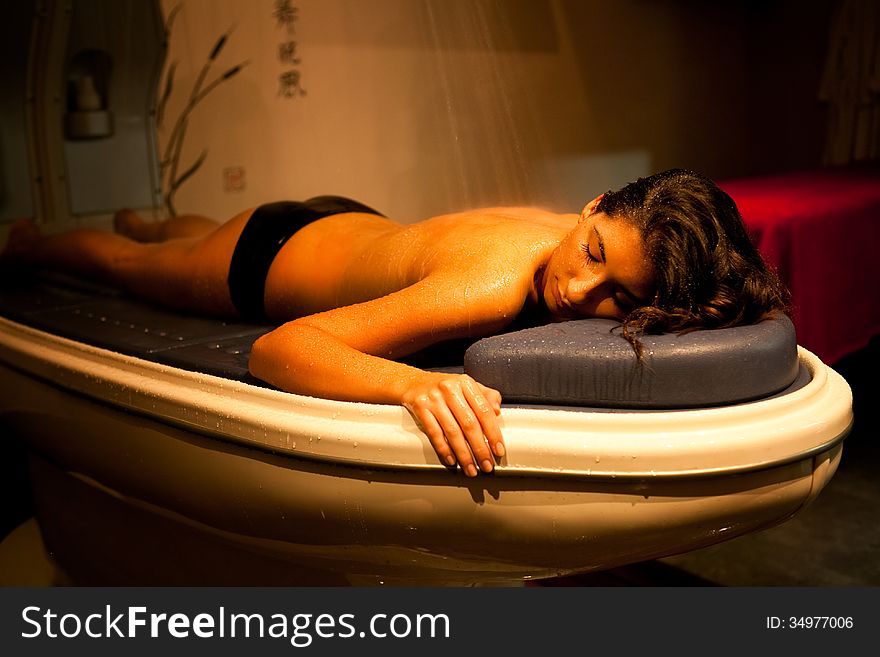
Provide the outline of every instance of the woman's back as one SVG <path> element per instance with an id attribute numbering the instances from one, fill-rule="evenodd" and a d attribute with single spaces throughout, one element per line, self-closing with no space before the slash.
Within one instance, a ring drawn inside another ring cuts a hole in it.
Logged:
<path id="1" fill-rule="evenodd" d="M 479 295 L 490 291 L 502 301 L 522 304 L 527 287 L 538 266 L 577 220 L 577 215 L 562 215 L 531 208 L 489 208 L 439 216 L 412 224 L 400 224 L 377 215 L 350 213 L 328 216 L 304 227 L 287 242 L 274 261 L 266 283 L 266 309 L 271 318 L 282 320 L 378 298 L 403 289 L 425 279 L 454 275 L 464 294 Z"/>

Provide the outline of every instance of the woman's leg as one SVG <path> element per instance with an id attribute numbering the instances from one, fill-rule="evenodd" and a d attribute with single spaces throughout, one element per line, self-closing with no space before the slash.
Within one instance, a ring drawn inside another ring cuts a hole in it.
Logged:
<path id="1" fill-rule="evenodd" d="M 154 243 L 141 243 L 120 235 L 100 230 L 80 229 L 56 235 L 42 236 L 31 220 L 19 221 L 10 232 L 9 241 L 3 256 L 11 262 L 62 271 L 113 285 L 145 299 L 173 308 L 211 315 L 234 316 L 236 311 L 229 297 L 227 282 L 229 263 L 239 235 L 251 212 L 246 211 L 200 238 L 176 239 Z"/>
<path id="2" fill-rule="evenodd" d="M 207 217 L 196 215 L 182 215 L 159 221 L 145 221 L 132 210 L 125 208 L 115 213 L 113 223 L 116 232 L 136 241 L 148 243 L 163 242 L 171 239 L 203 237 L 217 229 L 221 223 Z"/>

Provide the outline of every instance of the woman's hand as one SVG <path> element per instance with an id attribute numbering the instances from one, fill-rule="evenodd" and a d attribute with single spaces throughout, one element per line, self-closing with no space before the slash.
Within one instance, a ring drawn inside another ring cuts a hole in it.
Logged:
<path id="1" fill-rule="evenodd" d="M 355 303 L 290 321 L 254 342 L 249 361 L 251 374 L 279 388 L 299 394 L 340 400 L 403 405 L 426 435 L 444 465 L 459 465 L 467 476 L 494 471 L 494 459 L 506 454 L 499 424 L 501 394 L 465 375 L 427 372 L 397 360 L 440 341 L 494 334 L 508 324 L 508 304 L 499 303 L 495 287 L 479 294 L 462 293 L 473 273 L 459 271 L 429 276 L 410 286 L 370 301 Z"/>
<path id="2" fill-rule="evenodd" d="M 458 463 L 466 475 L 475 477 L 480 469 L 484 472 L 491 472 L 494 468 L 494 456 L 501 457 L 506 453 L 497 419 L 501 411 L 501 394 L 496 390 L 482 385 L 469 376 L 463 375 L 427 372 L 424 377 L 420 377 L 407 389 L 401 401 L 425 433 L 443 462 L 451 466 Z"/>

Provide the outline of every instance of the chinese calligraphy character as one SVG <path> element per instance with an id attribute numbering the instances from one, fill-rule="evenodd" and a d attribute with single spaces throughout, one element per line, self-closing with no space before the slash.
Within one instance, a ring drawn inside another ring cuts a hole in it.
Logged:
<path id="1" fill-rule="evenodd" d="M 285 27 L 291 32 L 294 28 L 294 24 L 298 17 L 298 8 L 292 5 L 290 0 L 276 0 L 274 15 L 279 27 Z"/>
<path id="2" fill-rule="evenodd" d="M 282 73 L 279 77 L 279 94 L 287 98 L 291 98 L 297 95 L 302 96 L 306 94 L 305 90 L 301 86 L 301 73 L 297 70 L 289 70 Z"/>
<path id="3" fill-rule="evenodd" d="M 278 51 L 278 57 L 280 61 L 290 64 L 299 64 L 300 60 L 297 56 L 297 41 L 287 41 L 279 44 Z"/>

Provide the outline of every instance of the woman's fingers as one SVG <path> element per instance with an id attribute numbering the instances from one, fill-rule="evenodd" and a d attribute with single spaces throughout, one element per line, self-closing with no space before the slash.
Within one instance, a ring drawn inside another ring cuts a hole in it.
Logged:
<path id="1" fill-rule="evenodd" d="M 455 466 L 458 461 L 450 446 L 446 438 L 444 431 L 427 405 L 412 404 L 406 406 L 413 415 L 422 430 L 426 435 L 440 458 L 446 465 Z"/>
<path id="2" fill-rule="evenodd" d="M 435 411 L 435 417 L 442 428 L 446 439 L 452 449 L 463 472 L 470 477 L 477 476 L 478 470 L 470 444 L 470 438 L 465 435 L 461 426 L 461 422 L 446 404 L 439 404 Z"/>
<path id="3" fill-rule="evenodd" d="M 441 383 L 441 389 L 462 435 L 477 467 L 485 472 L 491 472 L 494 468 L 492 456 L 483 427 L 484 421 L 495 420 L 494 412 L 489 403 L 482 394 L 475 390 L 475 382 L 468 377 L 461 377 L 454 380 L 446 380 Z M 459 461 L 469 475 L 469 469 L 459 456 Z M 457 456 L 460 450 L 456 450 Z"/>
<path id="4" fill-rule="evenodd" d="M 500 392 L 492 388 L 483 385 L 475 381 L 476 384 L 479 390 L 481 390 L 485 398 L 489 401 L 493 408 L 496 415 L 500 415 L 501 409 L 502 396 Z"/>
<path id="5" fill-rule="evenodd" d="M 482 385 L 467 375 L 435 376 L 410 390 L 404 403 L 427 436 L 438 455 L 445 464 L 453 465 L 457 462 L 467 476 L 476 476 L 480 470 L 491 472 L 494 468 L 493 454 L 501 457 L 505 452 L 501 433 L 497 418 L 500 413 L 501 395 L 496 391 Z"/>
<path id="6" fill-rule="evenodd" d="M 448 407 L 444 394 L 438 386 L 431 390 L 414 396 L 412 400 L 404 404 L 411 413 L 427 436 L 441 460 L 448 465 L 454 466 L 457 462 L 468 476 L 476 476 L 477 472 L 470 449 L 456 418 Z"/>
<path id="7" fill-rule="evenodd" d="M 500 413 L 500 393 L 490 388 L 483 386 L 472 379 L 468 378 L 463 381 L 462 390 L 470 406 L 475 412 L 483 434 L 491 452 L 486 463 L 480 461 L 484 471 L 491 471 L 493 465 L 491 459 L 492 454 L 501 458 L 505 453 L 502 434 L 498 425 L 497 417 Z"/>

